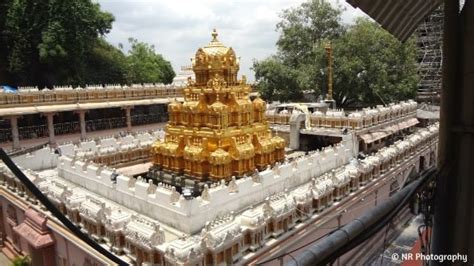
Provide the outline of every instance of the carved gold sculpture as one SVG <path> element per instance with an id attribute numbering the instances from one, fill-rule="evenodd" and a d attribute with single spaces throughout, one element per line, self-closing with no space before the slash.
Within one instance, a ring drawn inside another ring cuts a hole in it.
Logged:
<path id="1" fill-rule="evenodd" d="M 185 99 L 184 103 L 174 102 L 168 104 L 169 122 L 166 128 L 166 136 L 163 142 L 155 142 L 152 148 L 154 166 L 160 169 L 184 175 L 201 180 L 228 180 L 233 176 L 242 176 L 246 174 L 253 173 L 256 168 L 260 170 L 266 167 L 284 159 L 285 140 L 277 136 L 273 138 L 264 114 L 266 106 L 265 102 L 258 97 L 252 102 L 249 97 L 250 87 L 246 82 L 245 75 L 238 81 L 239 60 L 231 47 L 224 46 L 217 38 L 218 34 L 214 29 L 211 42 L 206 46 L 197 50 L 195 57 L 192 61 L 192 66 L 197 80 L 188 80 L 188 86 L 184 89 Z"/>

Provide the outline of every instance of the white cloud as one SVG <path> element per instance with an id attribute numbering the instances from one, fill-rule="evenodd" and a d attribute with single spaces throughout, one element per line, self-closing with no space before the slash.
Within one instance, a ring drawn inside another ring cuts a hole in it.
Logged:
<path id="1" fill-rule="evenodd" d="M 210 34 L 213 28 L 217 28 L 220 41 L 226 45 L 232 46 L 241 60 L 241 67 L 240 74 L 246 74 L 250 81 L 254 79 L 254 74 L 250 69 L 253 59 L 260 60 L 276 52 L 276 43 L 278 35 L 274 28 L 280 20 L 279 15 L 283 9 L 299 6 L 305 0 L 274 0 L 270 1 L 248 0 L 233 1 L 209 0 L 174 0 L 170 1 L 138 0 L 99 0 L 103 10 L 111 12 L 116 18 L 111 32 L 107 35 L 107 39 L 114 44 L 122 43 L 127 48 L 127 39 L 131 37 L 155 45 L 155 49 L 171 62 L 175 70 L 179 70 L 181 66 L 188 65 L 197 48 L 206 45 L 211 39 Z M 353 18 L 362 14 L 359 10 L 355 10 L 343 0 L 341 4 L 347 8 L 342 17 L 345 22 L 350 22 Z"/>

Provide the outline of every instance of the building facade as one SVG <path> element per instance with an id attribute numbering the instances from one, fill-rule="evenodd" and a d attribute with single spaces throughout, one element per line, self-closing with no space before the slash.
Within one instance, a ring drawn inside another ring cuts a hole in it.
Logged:
<path id="1" fill-rule="evenodd" d="M 110 85 L 88 86 L 84 88 L 74 88 L 67 86 L 41 90 L 29 87 L 21 88 L 15 93 L 0 91 L 0 123 L 2 127 L 0 131 L 0 143 L 11 141 L 13 150 L 21 149 L 21 140 L 43 138 L 51 145 L 56 143 L 56 135 L 79 133 L 81 139 L 86 139 L 89 132 L 117 128 L 122 128 L 126 131 L 131 131 L 132 126 L 164 122 L 168 120 L 166 105 L 173 100 L 181 101 L 183 93 L 181 85 L 145 84 L 135 84 L 130 86 Z"/>

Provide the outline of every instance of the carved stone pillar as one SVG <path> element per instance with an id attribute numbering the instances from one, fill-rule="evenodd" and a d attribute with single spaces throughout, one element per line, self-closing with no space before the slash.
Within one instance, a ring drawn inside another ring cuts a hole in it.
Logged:
<path id="1" fill-rule="evenodd" d="M 11 129 L 12 133 L 13 147 L 14 150 L 20 148 L 19 132 L 18 127 L 18 116 L 11 116 L 10 119 Z"/>
<path id="2" fill-rule="evenodd" d="M 47 117 L 48 132 L 49 136 L 49 144 L 55 144 L 55 140 L 54 125 L 54 117 L 55 113 L 44 113 L 43 115 Z"/>
<path id="3" fill-rule="evenodd" d="M 126 119 L 127 131 L 129 131 L 129 133 L 132 129 L 131 112 L 131 108 L 132 110 L 133 106 L 126 106 L 128 107 L 124 107 Z"/>
<path id="4" fill-rule="evenodd" d="M 81 140 L 84 140 L 86 137 L 86 128 L 85 113 L 88 111 L 84 110 L 80 110 L 76 112 L 79 114 L 80 129 L 81 135 Z"/>

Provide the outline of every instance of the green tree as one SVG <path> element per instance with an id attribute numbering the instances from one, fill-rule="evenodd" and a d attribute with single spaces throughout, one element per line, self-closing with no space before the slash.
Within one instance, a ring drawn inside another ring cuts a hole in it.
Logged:
<path id="1" fill-rule="evenodd" d="M 17 256 L 19 257 L 15 257 L 12 262 L 12 266 L 28 266 L 32 264 L 31 260 L 29 256 Z"/>
<path id="2" fill-rule="evenodd" d="M 144 43 L 130 37 L 129 40 L 131 47 L 128 54 L 129 74 L 129 80 L 133 83 L 163 83 L 170 84 L 175 76 L 175 73 L 169 61 L 166 61 L 161 54 L 156 53 L 154 46 Z"/>
<path id="3" fill-rule="evenodd" d="M 103 37 L 111 30 L 114 17 L 109 13 L 101 11 L 99 4 L 94 3 L 90 0 L 1 0 L 0 5 L 0 81 L 20 85 L 37 85 L 41 87 L 62 84 L 83 85 L 87 84 L 160 82 L 171 83 L 175 75 L 170 63 L 154 50 L 153 46 L 131 39 L 131 50 L 126 54 L 122 51 L 122 47 L 118 48 L 106 42 Z"/>
<path id="4" fill-rule="evenodd" d="M 416 97 L 416 86 L 418 81 L 416 57 L 416 45 L 413 38 L 402 44 L 377 24 L 365 18 L 358 18 L 343 36 L 334 42 L 334 83 L 335 97 L 338 102 L 344 103 L 344 99 L 358 103 L 362 103 L 371 105 L 391 102 Z"/>
<path id="5" fill-rule="evenodd" d="M 118 48 L 110 44 L 103 39 L 101 37 L 95 41 L 94 47 L 87 53 L 86 60 L 85 78 L 87 84 L 115 84 L 113 83 L 125 84 L 129 83 L 129 74 L 130 70 L 128 66 L 128 61 L 126 55 Z"/>
<path id="6" fill-rule="evenodd" d="M 352 105 L 369 105 L 385 103 L 414 97 L 418 78 L 416 66 L 416 47 L 413 39 L 402 44 L 375 23 L 363 18 L 357 19 L 354 25 L 347 26 L 342 25 L 340 16 L 342 11 L 340 6 L 333 7 L 325 0 L 311 0 L 296 8 L 284 11 L 281 22 L 276 26 L 281 35 L 277 43 L 278 50 L 277 55 L 254 63 L 254 69 L 258 83 L 257 89 L 269 100 L 282 100 L 287 99 L 302 100 L 303 92 L 312 92 L 316 95 L 325 95 L 327 86 L 327 58 L 324 46 L 330 40 L 333 45 L 334 67 L 334 96 L 339 106 Z M 275 71 L 268 70 L 269 67 L 276 67 Z M 271 77 L 278 72 L 278 78 Z"/>
<path id="7" fill-rule="evenodd" d="M 8 65 L 8 70 L 18 84 L 24 83 L 37 84 L 41 86 L 62 83 L 84 83 L 85 60 L 88 53 L 92 48 L 97 38 L 109 32 L 112 26 L 113 16 L 109 13 L 101 11 L 99 4 L 93 3 L 89 0 L 13 0 L 9 6 L 4 30 L 6 42 Z"/>
<path id="8" fill-rule="evenodd" d="M 281 33 L 277 43 L 279 56 L 284 60 L 285 64 L 294 67 L 307 63 L 311 63 L 315 55 L 313 47 L 318 46 L 320 42 L 326 39 L 333 39 L 338 37 L 345 31 L 341 21 L 342 6 L 333 7 L 327 0 L 310 0 L 295 8 L 284 10 L 281 16 L 282 20 L 276 26 L 277 31 Z"/>
<path id="9" fill-rule="evenodd" d="M 259 62 L 254 61 L 253 68 L 255 71 L 255 76 L 258 81 L 258 88 L 264 99 L 278 100 L 283 102 L 297 100 L 303 96 L 300 90 L 294 90 L 294 88 L 299 88 L 297 77 L 298 73 L 293 69 L 282 63 L 280 58 L 276 57 L 271 57 Z"/>
<path id="10" fill-rule="evenodd" d="M 9 8 L 12 2 L 12 0 L 3 0 L 1 1 L 0 2 L 0 82 L 3 81 L 3 82 L 8 81 L 7 73 L 8 73 L 7 69 L 8 69 L 7 59 L 8 53 L 6 45 L 6 40 L 4 30 L 5 32 L 5 26 L 7 14 Z"/>
<path id="11" fill-rule="evenodd" d="M 301 100 L 304 91 L 313 91 L 318 95 L 319 83 L 321 79 L 321 62 L 317 62 L 321 57 L 319 47 L 325 40 L 337 38 L 343 34 L 345 29 L 341 22 L 342 7 L 338 6 L 334 7 L 328 2 L 324 0 L 311 0 L 295 8 L 284 10 L 281 16 L 282 20 L 277 24 L 276 29 L 281 34 L 277 42 L 278 51 L 276 56 L 272 56 L 270 60 L 272 65 L 283 71 L 278 79 L 280 83 L 275 82 L 276 79 L 270 76 L 274 72 L 265 70 L 270 66 L 266 59 L 260 62 L 256 61 L 253 66 L 258 84 L 257 89 L 261 91 L 262 95 L 271 95 L 275 97 L 266 99 L 283 101 L 290 100 Z M 272 89 L 276 93 L 269 93 Z"/>

